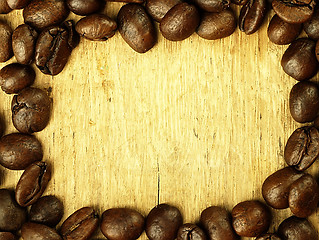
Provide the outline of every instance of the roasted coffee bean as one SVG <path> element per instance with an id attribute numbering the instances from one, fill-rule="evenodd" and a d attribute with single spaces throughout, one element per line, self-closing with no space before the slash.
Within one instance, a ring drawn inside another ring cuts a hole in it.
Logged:
<path id="1" fill-rule="evenodd" d="M 304 30 L 307 33 L 308 37 L 314 40 L 318 40 L 319 38 L 319 10 L 317 10 L 311 19 L 306 22 L 303 24 Z"/>
<path id="2" fill-rule="evenodd" d="M 22 24 L 15 29 L 12 35 L 12 47 L 14 55 L 15 56 L 17 61 L 22 64 L 31 64 L 34 58 L 35 46 L 38 35 L 38 34 L 33 28 L 26 24 Z"/>
<path id="3" fill-rule="evenodd" d="M 231 216 L 229 212 L 225 209 L 221 207 L 217 206 L 211 206 L 203 211 L 201 214 L 200 221 L 201 224 L 208 235 L 209 239 L 235 240 L 239 239 L 239 238 L 234 231 L 232 227 Z"/>
<path id="4" fill-rule="evenodd" d="M 77 23 L 75 27 L 76 31 L 78 32 L 80 36 L 82 36 L 87 39 L 92 40 L 104 41 L 110 38 L 115 34 L 117 27 L 117 26 L 116 22 L 106 15 L 102 14 L 93 14 L 91 15 L 83 18 L 79 21 Z"/>
<path id="5" fill-rule="evenodd" d="M 269 24 L 267 33 L 268 35 L 269 40 L 274 43 L 279 45 L 283 45 L 288 44 L 295 40 L 299 35 L 302 29 L 302 24 L 291 24 L 284 21 L 276 15 L 274 15 Z"/>
<path id="6" fill-rule="evenodd" d="M 232 210 L 233 226 L 234 229 L 237 234 L 244 237 L 256 237 L 262 233 L 267 232 L 271 222 L 271 215 L 269 210 L 266 205 L 258 201 L 245 201 L 236 205 Z"/>
<path id="7" fill-rule="evenodd" d="M 298 171 L 291 167 L 287 167 L 277 171 L 268 177 L 264 182 L 262 186 L 262 193 L 263 197 L 267 204 L 273 208 L 278 209 L 284 209 L 289 207 L 288 198 L 291 185 L 298 179 L 304 175 L 304 173 Z"/>
<path id="8" fill-rule="evenodd" d="M 266 0 L 248 0 L 248 1 L 241 9 L 239 17 L 239 29 L 247 34 L 247 35 L 255 33 L 260 27 L 265 17 L 266 11 Z"/>
<path id="9" fill-rule="evenodd" d="M 275 234 L 269 233 L 266 234 L 263 234 L 257 237 L 255 240 L 280 240 L 282 239 Z"/>
<path id="10" fill-rule="evenodd" d="M 201 37 L 209 40 L 213 40 L 217 39 L 224 38 L 231 35 L 235 30 L 237 25 L 237 22 L 234 14 L 231 8 L 230 8 L 218 13 L 210 13 L 206 12 L 202 14 L 201 19 L 200 25 L 197 29 L 197 34 Z"/>
<path id="11" fill-rule="evenodd" d="M 7 232 L 0 232 L 0 239 L 3 240 L 16 240 L 16 239 L 15 235 L 11 234 L 13 233 Z"/>
<path id="12" fill-rule="evenodd" d="M 7 0 L 7 2 L 10 8 L 13 9 L 22 9 L 26 7 L 30 2 L 32 0 Z"/>
<path id="13" fill-rule="evenodd" d="M 36 88 L 27 88 L 23 90 L 18 94 L 14 96 L 11 107 L 12 111 L 12 120 L 15 127 L 18 131 L 22 133 L 26 133 L 30 134 L 34 132 L 38 132 L 44 129 L 47 125 L 49 121 L 51 110 L 51 101 L 46 92 L 40 89 Z"/>
<path id="14" fill-rule="evenodd" d="M 179 228 L 177 236 L 177 240 L 206 240 L 209 238 L 207 238 L 205 233 L 201 228 L 194 224 L 190 223 L 186 223 Z"/>
<path id="15" fill-rule="evenodd" d="M 13 63 L 8 65 L 1 69 L 0 74 L 0 82 L 2 90 L 6 93 L 9 94 L 17 93 L 29 86 L 32 85 L 35 79 L 35 73 L 32 67 L 28 66 L 29 65 L 24 65 L 17 63 Z"/>
<path id="16" fill-rule="evenodd" d="M 179 229 L 183 222 L 182 216 L 179 210 L 175 207 L 171 206 L 167 204 L 160 204 L 152 209 L 148 215 L 146 221 L 146 234 L 150 240 L 174 240 L 177 236 L 178 229 Z"/>
<path id="17" fill-rule="evenodd" d="M 52 26 L 58 24 L 62 22 L 66 19 L 69 14 L 69 10 L 65 1 L 63 0 L 33 0 L 23 11 L 23 17 L 25 22 L 37 30 L 41 30 L 47 27 Z"/>
<path id="18" fill-rule="evenodd" d="M 286 73 L 290 76 L 299 81 L 306 80 L 314 76 L 317 72 L 318 67 L 318 63 L 316 59 L 315 51 L 315 47 L 316 43 L 312 40 L 307 38 L 299 38 L 291 43 L 291 44 L 287 49 L 284 54 L 281 61 L 281 65 Z"/>
<path id="19" fill-rule="evenodd" d="M 207 12 L 220 12 L 228 8 L 230 4 L 230 0 L 191 0 L 202 9 Z"/>
<path id="20" fill-rule="evenodd" d="M 246 4 L 248 0 L 231 0 L 231 3 L 238 5 L 242 5 Z"/>
<path id="21" fill-rule="evenodd" d="M 4 189 L 0 189 L 0 231 L 10 231 L 10 232 L 19 230 L 21 227 L 23 223 L 25 223 L 27 216 L 27 211 L 26 209 L 19 206 L 16 201 L 14 196 L 14 192 L 10 190 Z"/>
<path id="22" fill-rule="evenodd" d="M 162 19 L 171 8 L 180 3 L 182 3 L 182 0 L 147 0 L 146 4 L 145 6 L 147 11 L 150 15 L 155 21 L 160 22 Z"/>
<path id="23" fill-rule="evenodd" d="M 21 206 L 25 207 L 31 205 L 37 201 L 41 197 L 47 186 L 51 178 L 51 169 L 46 162 L 36 162 L 27 167 L 21 176 L 19 181 L 16 187 L 16 192 L 15 194 L 17 203 Z"/>
<path id="24" fill-rule="evenodd" d="M 160 23 L 160 30 L 163 36 L 167 39 L 173 41 L 180 41 L 185 39 L 189 37 L 194 33 L 200 22 L 200 18 L 199 13 L 195 6 L 190 4 L 186 3 L 181 3 L 176 5 L 168 11 L 166 15 L 165 15 Z"/>
<path id="25" fill-rule="evenodd" d="M 50 195 L 49 196 L 45 196 L 40 198 L 35 204 L 33 204 L 30 210 L 29 217 L 30 222 L 34 222 L 46 225 L 51 227 L 55 227 L 60 221 L 63 216 L 64 210 L 62 201 L 60 201 L 57 197 Z"/>
<path id="26" fill-rule="evenodd" d="M 98 227 L 98 216 L 95 212 L 93 208 L 89 207 L 85 207 L 78 210 L 68 217 L 64 222 L 61 227 L 60 233 L 61 233 L 63 239 L 66 240 L 89 240 L 92 235 Z"/>
<path id="27" fill-rule="evenodd" d="M 0 164 L 5 167 L 9 169 L 16 170 L 22 170 L 26 168 L 31 164 L 36 161 L 40 161 L 43 156 L 43 152 L 41 143 L 33 136 L 18 133 L 14 133 L 5 136 L 0 139 Z"/>
<path id="28" fill-rule="evenodd" d="M 23 225 L 21 231 L 21 235 L 23 239 L 24 240 L 62 240 L 62 239 L 56 231 L 56 230 L 45 225 L 34 223 L 32 223 L 28 222 Z"/>
<path id="29" fill-rule="evenodd" d="M 9 6 L 7 2 L 7 0 L 0 0 L 0 14 L 6 14 L 12 11 L 12 10 Z"/>
<path id="30" fill-rule="evenodd" d="M 311 223 L 306 219 L 298 218 L 294 216 L 292 216 L 283 221 L 280 225 L 278 229 L 278 234 L 282 239 L 283 240 L 313 240 L 318 239 L 318 236 L 316 231 L 313 227 Z"/>
<path id="31" fill-rule="evenodd" d="M 134 210 L 126 208 L 114 208 L 105 211 L 102 215 L 101 230 L 105 237 L 110 240 L 137 240 L 144 230 L 144 217 L 138 212 Z"/>
<path id="32" fill-rule="evenodd" d="M 0 62 L 5 62 L 10 59 L 13 55 L 12 48 L 12 30 L 10 26 L 7 23 L 0 21 L 0 43 L 1 41 L 0 48 Z"/>
<path id="33" fill-rule="evenodd" d="M 78 15 L 82 15 L 83 16 L 91 14 L 102 11 L 104 9 L 105 5 L 105 1 L 103 0 L 68 0 L 66 1 L 69 8 L 72 12 Z"/>

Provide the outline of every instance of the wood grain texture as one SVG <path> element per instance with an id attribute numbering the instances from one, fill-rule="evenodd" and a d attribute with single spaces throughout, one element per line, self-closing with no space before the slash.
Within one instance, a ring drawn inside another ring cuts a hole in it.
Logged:
<path id="1" fill-rule="evenodd" d="M 82 39 L 80 44 L 73 52 L 69 62 L 63 72 L 55 77 L 46 76 L 37 71 L 35 86 L 48 90 L 53 100 L 52 118 L 47 128 L 36 135 L 44 145 L 44 159 L 53 166 L 53 177 L 45 194 L 54 194 L 63 200 L 65 207 L 64 219 L 80 207 L 93 205 L 100 213 L 111 207 L 131 207 L 146 215 L 158 202 L 174 204 L 183 212 L 184 222 L 197 222 L 202 210 L 211 205 L 221 205 L 230 210 L 241 200 L 262 199 L 261 186 L 266 177 L 284 166 L 283 151 L 288 137 L 299 126 L 291 118 L 288 107 L 288 98 L 290 90 L 296 81 L 283 73 L 280 63 L 280 59 L 287 46 L 279 46 L 269 43 L 266 32 L 271 13 L 259 31 L 249 37 L 238 30 L 230 37 L 213 41 L 203 40 L 195 34 L 182 42 L 169 42 L 159 35 L 158 45 L 145 54 L 137 54 L 124 42 L 119 33 L 105 42 L 93 42 Z M 6 124 L 6 134 L 16 131 L 12 125 L 10 106 L 12 96 L 0 92 L 0 113 Z M 14 188 L 22 172 L 0 169 L 1 188 Z M 23 22 L 21 11 L 14 11 L 7 15 L 1 15 L 0 20 L 6 20 L 14 28 Z M 291 215 L 289 210 L 273 211 L 274 219 L 270 231 L 274 231 L 282 220 Z M 122 4 L 109 2 L 104 12 L 114 18 Z M 309 218 L 318 230 L 318 212 Z M 309 171 L 317 176 L 318 162 Z M 96 232 L 95 239 L 102 239 L 102 233 Z M 15 62 L 13 58 L 6 63 L 0 64 L 1 68 L 8 63 Z M 70 19 L 79 20 L 78 16 L 71 14 Z M 141 240 L 148 239 L 144 233 Z"/>

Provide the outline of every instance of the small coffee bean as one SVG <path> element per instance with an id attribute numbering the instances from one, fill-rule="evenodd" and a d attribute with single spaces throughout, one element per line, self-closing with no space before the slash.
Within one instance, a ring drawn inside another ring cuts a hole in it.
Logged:
<path id="1" fill-rule="evenodd" d="M 56 230 L 45 225 L 34 223 L 32 223 L 28 222 L 23 225 L 21 231 L 21 235 L 23 239 L 24 240 L 62 240 L 62 239 L 56 231 Z"/>
<path id="2" fill-rule="evenodd" d="M 24 65 L 17 63 L 13 63 L 8 65 L 1 69 L 0 74 L 0 82 L 2 90 L 6 93 L 9 94 L 17 93 L 29 86 L 32 85 L 35 79 L 35 73 L 32 67 L 28 66 L 29 65 Z"/>
<path id="3" fill-rule="evenodd" d="M 12 30 L 10 26 L 7 23 L 0 21 L 0 43 L 1 41 L 0 48 L 0 62 L 5 62 L 10 59 L 13 55 L 12 48 L 12 43 L 11 45 L 12 39 Z"/>
<path id="4" fill-rule="evenodd" d="M 38 35 L 38 34 L 33 28 L 26 24 L 22 24 L 15 29 L 12 35 L 12 47 L 14 55 L 15 56 L 17 61 L 22 64 L 31 64 L 34 58 L 35 46 Z"/>
<path id="5" fill-rule="evenodd" d="M 82 15 L 83 16 L 95 13 L 103 10 L 105 6 L 105 1 L 103 0 L 67 0 L 66 2 L 70 10 L 74 13 L 78 15 Z"/>
<path id="6" fill-rule="evenodd" d="M 255 240 L 280 240 L 282 239 L 275 234 L 269 233 L 266 234 L 263 234 L 257 237 Z"/>
<path id="7" fill-rule="evenodd" d="M 207 12 L 220 12 L 228 8 L 230 4 L 230 0 L 194 0 L 192 1 L 202 9 Z"/>
<path id="8" fill-rule="evenodd" d="M 195 6 L 190 4 L 186 3 L 181 3 L 176 5 L 168 11 L 166 15 L 165 15 L 160 23 L 160 30 L 163 36 L 167 39 L 173 41 L 181 41 L 189 37 L 194 33 L 200 22 L 200 18 L 199 13 Z"/>
<path id="9" fill-rule="evenodd" d="M 26 168 L 31 164 L 36 161 L 40 161 L 43 156 L 43 152 L 41 143 L 33 136 L 18 133 L 14 133 L 5 136 L 0 139 L 0 164 L 5 167 L 9 169 L 16 170 L 22 170 Z"/>
<path id="10" fill-rule="evenodd" d="M 182 0 L 147 0 L 145 7 L 146 7 L 146 10 L 155 21 L 160 22 L 161 22 L 162 19 L 171 8 L 180 3 L 182 3 Z"/>
<path id="11" fill-rule="evenodd" d="M 283 45 L 288 44 L 295 40 L 299 35 L 302 29 L 302 24 L 291 24 L 284 21 L 276 15 L 274 15 L 269 24 L 267 32 L 269 40 L 274 43 L 279 45 Z"/>
<path id="12" fill-rule="evenodd" d="M 244 237 L 255 237 L 263 233 L 267 232 L 271 222 L 271 215 L 269 210 L 266 205 L 258 201 L 245 201 L 236 205 L 232 210 L 233 226 L 234 229 L 237 234 Z"/>
<path id="13" fill-rule="evenodd" d="M 63 223 L 61 227 L 60 232 L 64 240 L 89 240 L 92 235 L 98 227 L 99 223 L 98 216 L 95 212 L 93 208 L 89 207 L 85 207 L 78 210 L 68 217 Z"/>
<path id="14" fill-rule="evenodd" d="M 134 210 L 126 208 L 114 208 L 105 211 L 102 215 L 101 230 L 103 234 L 107 239 L 112 240 L 137 240 L 144 230 L 144 217 L 138 212 Z"/>
<path id="15" fill-rule="evenodd" d="M 237 22 L 234 14 L 231 8 L 230 8 L 218 13 L 212 13 L 204 12 L 201 17 L 201 21 L 200 24 L 197 29 L 197 34 L 201 37 L 209 40 L 213 40 L 217 39 L 224 38 L 231 35 L 235 30 L 237 25 Z"/>
<path id="16" fill-rule="evenodd" d="M 16 240 L 16 238 L 12 233 L 8 232 L 0 232 L 0 239 L 3 240 Z"/>
<path id="17" fill-rule="evenodd" d="M 5 189 L 0 189 L 0 231 L 6 231 L 10 232 L 19 230 L 23 224 L 24 223 L 26 222 L 27 216 L 27 210 L 18 205 L 18 204 L 15 199 L 13 191 Z"/>
<path id="18" fill-rule="evenodd" d="M 22 9 L 26 7 L 29 3 L 32 0 L 7 0 L 7 2 L 10 8 L 13 9 Z"/>
<path id="19" fill-rule="evenodd" d="M 319 38 L 319 10 L 317 10 L 311 19 L 306 22 L 303 24 L 304 30 L 307 33 L 308 37 L 314 40 L 318 40 Z"/>
<path id="20" fill-rule="evenodd" d="M 49 196 L 45 196 L 40 198 L 37 202 L 33 204 L 30 210 L 29 216 L 29 220 L 32 222 L 43 224 L 52 227 L 54 227 L 59 223 L 63 216 L 64 210 L 62 201 L 57 198 L 57 197 L 50 195 Z"/>
<path id="21" fill-rule="evenodd" d="M 225 209 L 221 207 L 217 206 L 211 206 L 203 211 L 201 214 L 200 221 L 201 224 L 208 235 L 210 240 L 211 239 L 236 240 L 239 239 L 239 238 L 234 231 L 232 227 L 231 216 L 229 212 Z"/>
<path id="22" fill-rule="evenodd" d="M 147 217 L 146 222 L 146 234 L 150 240 L 174 240 L 177 236 L 178 229 L 179 229 L 183 222 L 182 216 L 179 210 L 175 207 L 171 206 L 167 204 L 160 204 L 151 210 Z"/>
<path id="23" fill-rule="evenodd" d="M 207 240 L 207 238 L 204 231 L 196 225 L 191 223 L 186 223 L 179 228 L 177 236 L 177 240 Z"/>
<path id="24" fill-rule="evenodd" d="M 7 2 L 7 0 L 0 0 L 0 14 L 6 14 L 12 11 L 12 10 L 9 6 Z"/>
<path id="25" fill-rule="evenodd" d="M 78 35 L 82 36 L 87 39 L 92 40 L 104 41 L 110 38 L 115 34 L 117 27 L 117 26 L 116 22 L 106 15 L 102 14 L 93 14 L 91 15 L 83 18 L 79 21 L 77 23 L 75 27 L 75 30 L 80 34 Z"/>

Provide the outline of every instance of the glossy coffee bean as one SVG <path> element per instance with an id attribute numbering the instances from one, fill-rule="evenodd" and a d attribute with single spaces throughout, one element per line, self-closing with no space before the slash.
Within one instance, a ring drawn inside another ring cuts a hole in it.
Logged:
<path id="1" fill-rule="evenodd" d="M 25 223 L 27 216 L 27 210 L 18 205 L 15 199 L 13 191 L 5 189 L 0 189 L 0 231 L 7 231 L 9 232 L 16 231 L 20 229 L 23 223 Z"/>
<path id="2" fill-rule="evenodd" d="M 26 7 L 30 2 L 32 0 L 7 0 L 7 2 L 10 8 L 13 9 L 22 9 Z"/>
<path id="3" fill-rule="evenodd" d="M 282 240 L 280 237 L 275 234 L 269 233 L 265 234 L 263 234 L 257 237 L 255 240 Z"/>
<path id="4" fill-rule="evenodd" d="M 194 33 L 200 22 L 200 18 L 199 13 L 195 6 L 190 4 L 186 3 L 181 3 L 176 5 L 168 11 L 166 15 L 165 15 L 160 23 L 160 30 L 163 36 L 167 39 L 173 41 L 180 41 L 185 39 L 189 37 Z"/>
<path id="5" fill-rule="evenodd" d="M 115 34 L 117 27 L 117 23 L 109 17 L 107 15 L 101 14 L 93 14 L 91 15 L 83 18 L 79 21 L 77 23 L 75 27 L 76 30 L 79 35 L 87 39 L 91 40 L 104 41 L 110 38 Z"/>
<path id="6" fill-rule="evenodd" d="M 202 9 L 207 12 L 220 12 L 228 8 L 230 4 L 230 0 L 193 0 L 194 3 Z"/>
<path id="7" fill-rule="evenodd" d="M 64 210 L 62 201 L 57 198 L 57 197 L 50 195 L 49 196 L 45 196 L 40 198 L 37 202 L 33 204 L 30 210 L 29 217 L 29 221 L 33 222 L 46 225 L 52 227 L 54 227 L 59 223 L 63 216 Z"/>
<path id="8" fill-rule="evenodd" d="M 218 13 L 210 13 L 206 12 L 202 14 L 200 24 L 197 29 L 197 34 L 201 37 L 205 39 L 212 40 L 223 38 L 224 38 L 231 35 L 235 30 L 237 25 L 237 21 L 233 12 L 230 8 Z"/>
<path id="9" fill-rule="evenodd" d="M 91 14 L 102 11 L 104 9 L 105 5 L 105 1 L 103 0 L 67 0 L 66 2 L 70 10 L 74 13 L 78 15 L 82 15 L 83 16 Z"/>
<path id="10" fill-rule="evenodd" d="M 150 240 L 174 240 L 177 236 L 178 229 L 179 229 L 183 222 L 182 216 L 179 210 L 175 207 L 171 206 L 167 204 L 160 204 L 152 209 L 148 215 L 146 221 L 146 233 L 149 239 Z"/>
<path id="11" fill-rule="evenodd" d="M 33 136 L 18 133 L 14 133 L 2 137 L 0 140 L 0 164 L 5 167 L 9 169 L 16 170 L 22 170 L 26 168 L 31 164 L 36 161 L 40 161 L 43 156 L 43 152 L 41 143 Z"/>
<path id="12" fill-rule="evenodd" d="M 278 234 L 281 238 L 283 240 L 313 240 L 318 239 L 318 236 L 316 231 L 312 225 L 307 219 L 299 218 L 292 216 L 283 221 L 280 225 L 278 229 Z"/>
<path id="13" fill-rule="evenodd" d="M 144 217 L 138 212 L 134 210 L 126 208 L 114 208 L 105 211 L 102 215 L 101 230 L 103 234 L 107 239 L 112 240 L 134 240 L 138 239 L 144 230 Z"/>
<path id="14" fill-rule="evenodd" d="M 11 45 L 12 39 L 12 30 L 10 26 L 7 23 L 0 21 L 0 43 L 1 41 L 0 48 L 0 62 L 5 62 L 10 59 L 13 55 L 12 48 L 12 43 Z"/>
<path id="15" fill-rule="evenodd" d="M 21 230 L 21 235 L 23 239 L 24 240 L 62 240 L 62 239 L 56 231 L 56 230 L 45 225 L 35 223 L 31 223 L 29 222 L 24 224 Z"/>
<path id="16" fill-rule="evenodd" d="M 206 240 L 209 238 L 207 238 L 205 233 L 201 228 L 194 224 L 190 223 L 186 223 L 179 228 L 177 236 L 177 240 Z"/>
<path id="17" fill-rule="evenodd" d="M 213 206 L 206 209 L 201 213 L 200 222 L 207 234 L 209 238 L 207 239 L 216 239 L 231 240 L 235 240 L 239 239 L 239 238 L 234 231 L 232 227 L 231 216 L 229 212 L 225 209 L 221 207 L 215 206 Z"/>
<path id="18" fill-rule="evenodd" d="M 16 240 L 16 239 L 15 235 L 11 234 L 13 233 L 7 232 L 0 232 L 0 239 L 3 240 Z"/>
<path id="19" fill-rule="evenodd" d="M 51 112 L 51 101 L 46 92 L 40 89 L 36 88 L 27 88 L 22 90 L 19 94 L 14 96 L 11 107 L 12 111 L 12 120 L 15 127 L 18 131 L 22 133 L 26 133 L 30 134 L 34 132 L 38 132 L 44 129 L 48 124 Z"/>
<path id="20" fill-rule="evenodd" d="M 28 66 L 29 65 L 24 65 L 17 63 L 12 63 L 2 68 L 0 72 L 0 82 L 2 90 L 6 93 L 9 94 L 17 93 L 29 86 L 32 85 L 35 79 L 35 73 L 32 67 Z"/>
<path id="21" fill-rule="evenodd" d="M 233 227 L 237 234 L 244 237 L 255 237 L 263 233 L 267 232 L 271 222 L 271 215 L 269 210 L 266 205 L 258 201 L 246 201 L 238 204 L 232 209 Z"/>
<path id="22" fill-rule="evenodd" d="M 281 65 L 286 73 L 290 76 L 299 81 L 306 80 L 314 76 L 317 72 L 318 67 L 318 63 L 316 59 L 315 51 L 315 47 L 316 43 L 312 40 L 307 38 L 299 38 L 291 43 L 291 44 L 287 49 L 284 54 L 281 61 Z"/>
<path id="23" fill-rule="evenodd" d="M 153 47 L 157 41 L 157 36 L 155 28 L 151 18 L 146 12 L 143 6 L 137 4 L 131 3 L 133 4 L 128 4 L 123 6 L 120 10 L 117 17 L 118 29 L 121 35 L 125 41 L 131 48 L 137 52 L 141 53 L 145 53 Z"/>
<path id="24" fill-rule="evenodd" d="M 25 23 L 36 29 L 41 30 L 47 27 L 52 26 L 58 24 L 62 22 L 66 19 L 69 14 L 69 10 L 64 0 L 33 0 L 23 11 L 23 16 Z"/>
<path id="25" fill-rule="evenodd" d="M 319 10 L 317 10 L 311 19 L 304 23 L 303 26 L 305 32 L 307 33 L 308 37 L 314 40 L 318 40 L 319 38 Z"/>
<path id="26" fill-rule="evenodd" d="M 276 15 L 274 15 L 269 24 L 267 32 L 269 40 L 274 43 L 279 45 L 283 45 L 288 44 L 294 41 L 299 35 L 302 29 L 302 24 L 294 24 L 288 23 L 284 21 Z"/>
<path id="27" fill-rule="evenodd" d="M 22 24 L 15 29 L 12 35 L 12 47 L 14 55 L 15 56 L 17 61 L 22 64 L 31 64 L 34 58 L 34 54 L 36 41 L 38 36 L 38 34 L 33 28 L 26 24 Z"/>
<path id="28" fill-rule="evenodd" d="M 78 210 L 68 217 L 63 223 L 60 230 L 60 233 L 65 240 L 86 240 L 90 239 L 90 238 L 98 227 L 99 223 L 98 215 L 95 212 L 93 208 L 89 207 L 85 207 Z"/>
<path id="29" fill-rule="evenodd" d="M 161 22 L 162 19 L 171 8 L 180 3 L 182 3 L 182 0 L 147 0 L 146 3 L 145 8 L 146 6 L 146 10 L 153 19 L 158 22 Z"/>
<path id="30" fill-rule="evenodd" d="M 6 14 L 12 11 L 12 10 L 9 6 L 7 2 L 7 0 L 0 0 L 0 14 Z"/>

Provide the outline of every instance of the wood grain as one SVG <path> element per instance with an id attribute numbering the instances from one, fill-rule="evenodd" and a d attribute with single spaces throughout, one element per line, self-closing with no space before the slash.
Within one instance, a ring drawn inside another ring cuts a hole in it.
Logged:
<path id="1" fill-rule="evenodd" d="M 54 194 L 63 200 L 65 207 L 64 219 L 80 207 L 92 205 L 101 213 L 111 207 L 133 207 L 145 215 L 158 203 L 171 203 L 182 211 L 185 222 L 197 222 L 202 210 L 211 205 L 221 205 L 230 210 L 237 202 L 253 199 L 261 199 L 261 185 L 266 177 L 284 166 L 283 153 L 286 140 L 298 125 L 292 120 L 288 108 L 288 98 L 290 90 L 296 81 L 283 73 L 280 63 L 280 59 L 287 46 L 279 46 L 269 43 L 266 32 L 271 13 L 260 30 L 255 34 L 248 36 L 238 30 L 228 38 L 212 41 L 203 40 L 195 34 L 182 42 L 169 42 L 159 35 L 158 45 L 145 54 L 137 54 L 124 42 L 119 33 L 105 42 L 93 42 L 82 39 L 80 44 L 74 51 L 64 71 L 56 77 L 45 76 L 38 71 L 35 86 L 48 90 L 53 100 L 53 113 L 48 127 L 36 135 L 44 145 L 44 159 L 53 166 L 53 177 L 45 194 Z M 15 132 L 11 119 L 10 105 L 12 97 L 2 92 L 0 96 L 0 113 L 6 124 L 6 133 Z M 1 188 L 14 188 L 22 172 L 1 169 Z M 14 11 L 7 15 L 1 15 L 0 20 L 6 20 L 14 28 L 23 22 L 21 11 Z M 274 219 L 270 231 L 274 231 L 282 220 L 291 215 L 289 210 L 273 211 Z M 104 12 L 114 18 L 122 4 L 109 2 Z M 309 218 L 318 230 L 318 212 Z M 318 162 L 309 171 L 317 175 Z M 0 67 L 15 61 L 14 57 L 6 63 L 1 63 Z M 94 239 L 102 238 L 102 234 L 97 232 Z M 70 19 L 79 20 L 77 16 L 70 14 Z M 144 233 L 141 239 L 148 239 Z"/>

